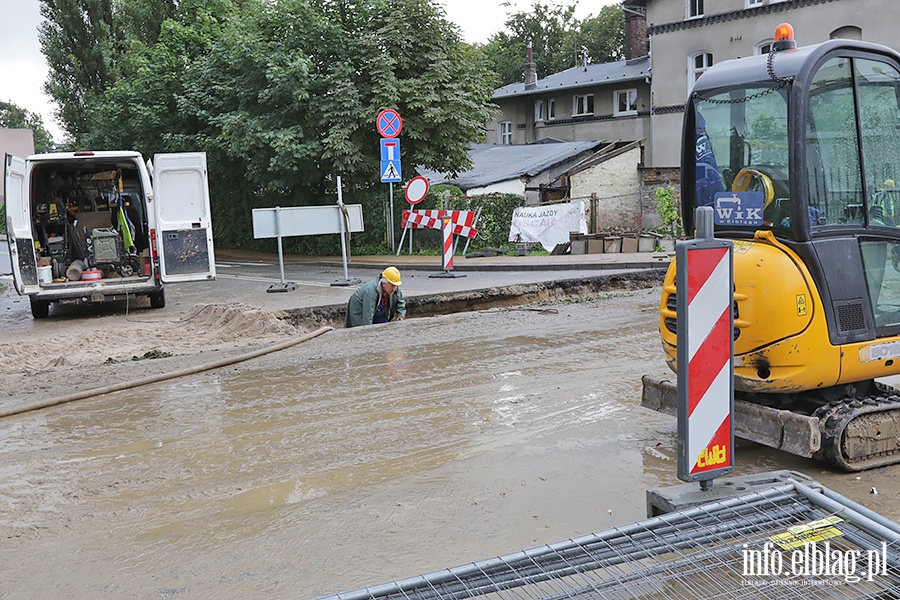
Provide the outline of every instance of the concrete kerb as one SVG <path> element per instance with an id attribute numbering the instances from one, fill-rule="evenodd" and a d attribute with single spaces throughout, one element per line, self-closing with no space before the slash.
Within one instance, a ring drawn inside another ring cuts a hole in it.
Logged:
<path id="1" fill-rule="evenodd" d="M 407 297 L 407 308 L 410 318 L 433 316 L 550 301 L 574 297 L 582 297 L 605 292 L 642 289 L 662 284 L 665 274 L 665 269 L 643 269 L 585 277 L 467 290 Z M 343 327 L 347 307 L 343 303 L 323 306 L 282 310 L 283 318 L 295 326 L 307 328 L 329 325 L 338 328 Z"/>

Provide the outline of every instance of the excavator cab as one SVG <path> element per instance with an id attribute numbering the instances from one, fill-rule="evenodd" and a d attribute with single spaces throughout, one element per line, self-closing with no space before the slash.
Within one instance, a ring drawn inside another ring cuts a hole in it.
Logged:
<path id="1" fill-rule="evenodd" d="M 694 231 L 694 210 L 699 206 L 713 206 L 716 237 L 734 239 L 734 356 L 736 404 L 736 427 L 736 434 L 805 456 L 816 456 L 851 471 L 900 461 L 900 402 L 896 391 L 876 382 L 876 378 L 900 373 L 900 198 L 893 193 L 894 180 L 900 177 L 900 54 L 886 47 L 852 40 L 836 40 L 797 49 L 789 24 L 779 25 L 771 53 L 723 62 L 707 70 L 696 82 L 686 103 L 682 153 L 682 215 L 686 231 Z M 660 330 L 667 361 L 674 371 L 677 363 L 675 264 L 666 277 L 660 309 Z M 645 377 L 645 398 L 660 394 Z"/>

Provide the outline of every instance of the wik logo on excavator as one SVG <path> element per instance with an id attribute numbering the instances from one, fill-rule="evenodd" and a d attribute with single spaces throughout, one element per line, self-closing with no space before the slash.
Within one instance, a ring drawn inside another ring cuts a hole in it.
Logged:
<path id="1" fill-rule="evenodd" d="M 720 192 L 714 195 L 714 221 L 716 225 L 749 226 L 760 226 L 763 222 L 764 197 L 762 192 L 754 191 L 746 191 L 742 192 Z"/>

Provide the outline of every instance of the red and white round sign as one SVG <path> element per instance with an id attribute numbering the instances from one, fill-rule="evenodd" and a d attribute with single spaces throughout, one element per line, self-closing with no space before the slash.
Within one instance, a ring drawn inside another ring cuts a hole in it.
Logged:
<path id="1" fill-rule="evenodd" d="M 422 176 L 418 176 L 411 179 L 408 183 L 405 189 L 405 195 L 406 199 L 411 205 L 415 205 L 421 202 L 427 194 L 429 189 L 429 184 L 427 179 Z"/>

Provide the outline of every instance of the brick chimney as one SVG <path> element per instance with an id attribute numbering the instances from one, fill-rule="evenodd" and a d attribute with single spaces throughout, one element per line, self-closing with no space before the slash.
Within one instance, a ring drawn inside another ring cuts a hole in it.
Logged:
<path id="1" fill-rule="evenodd" d="M 533 60 L 533 55 L 532 42 L 529 42 L 527 48 L 527 59 L 524 72 L 524 81 L 526 90 L 536 87 L 537 78 L 536 65 Z"/>
<path id="2" fill-rule="evenodd" d="M 646 9 L 637 7 L 627 7 L 625 11 L 625 59 L 629 60 L 647 56 L 649 52 L 648 43 L 646 17 Z"/>

